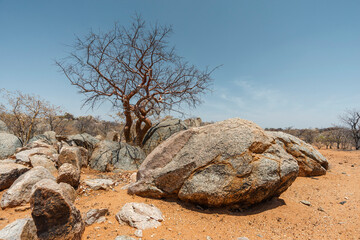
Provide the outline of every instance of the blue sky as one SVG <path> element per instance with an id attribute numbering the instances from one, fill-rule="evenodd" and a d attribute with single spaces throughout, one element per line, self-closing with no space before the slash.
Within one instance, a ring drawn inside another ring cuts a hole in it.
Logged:
<path id="1" fill-rule="evenodd" d="M 207 121 L 216 121 L 234 117 L 249 119 L 264 127 L 327 127 L 339 122 L 338 116 L 347 109 L 360 108 L 360 1 L 305 0 L 211 1 L 134 0 L 72 1 L 67 0 L 21 1 L 0 0 L 0 88 L 36 94 L 76 115 L 98 115 L 105 119 L 110 110 L 109 106 L 105 104 L 94 110 L 80 109 L 83 98 L 58 69 L 53 60 L 65 57 L 70 49 L 66 46 L 74 43 L 75 35 L 84 36 L 91 29 L 109 30 L 116 21 L 127 26 L 135 12 L 141 14 L 146 21 L 173 25 L 174 31 L 171 41 L 175 46 L 179 55 L 201 68 L 224 65 L 214 73 L 213 92 L 204 97 L 204 103 L 194 110 L 189 111 L 187 117 L 198 116 Z"/>

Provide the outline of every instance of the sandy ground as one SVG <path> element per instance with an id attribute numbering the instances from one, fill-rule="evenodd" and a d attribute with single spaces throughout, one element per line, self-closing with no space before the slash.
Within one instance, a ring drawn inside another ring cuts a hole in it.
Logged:
<path id="1" fill-rule="evenodd" d="M 93 208 L 108 208 L 110 213 L 105 223 L 95 224 L 87 227 L 82 239 L 113 239 L 118 235 L 128 235 L 134 237 L 135 229 L 128 226 L 122 226 L 115 220 L 115 215 L 126 202 L 141 202 L 153 204 L 161 210 L 165 219 L 161 226 L 156 229 L 143 230 L 143 239 L 161 239 L 206 240 L 208 236 L 213 240 L 222 239 L 236 239 L 240 237 L 246 237 L 251 240 L 260 239 L 360 239 L 360 151 L 349 151 L 319 150 L 330 162 L 330 169 L 326 175 L 312 178 L 297 178 L 291 187 L 278 198 L 274 198 L 251 208 L 240 211 L 231 211 L 223 209 L 203 209 L 189 204 L 185 204 L 175 201 L 168 201 L 149 199 L 127 195 L 126 190 L 120 189 L 129 180 L 129 174 L 109 174 L 105 176 L 118 179 L 120 184 L 112 190 L 86 191 L 79 195 L 75 203 L 83 214 Z M 0 210 L 0 229 L 15 219 L 30 216 L 30 209 L 19 208 Z M 95 178 L 102 175 L 96 172 L 85 170 L 82 178 Z M 311 207 L 300 203 L 301 200 L 310 201 Z"/>

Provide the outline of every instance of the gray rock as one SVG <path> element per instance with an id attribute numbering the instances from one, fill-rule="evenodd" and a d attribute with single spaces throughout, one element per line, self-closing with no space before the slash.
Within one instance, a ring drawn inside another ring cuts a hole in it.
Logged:
<path id="1" fill-rule="evenodd" d="M 0 191 L 6 189 L 10 187 L 17 178 L 29 170 L 29 168 L 25 166 L 19 164 L 11 163 L 6 163 L 0 162 Z"/>
<path id="2" fill-rule="evenodd" d="M 274 196 L 278 196 L 288 188 L 296 178 L 298 174 L 298 168 L 297 161 L 280 146 L 258 126 L 252 122 L 240 119 L 231 119 L 221 122 L 187 130 L 174 135 L 161 144 L 151 153 L 147 157 L 140 167 L 137 176 L 137 182 L 130 186 L 128 190 L 129 194 L 135 194 L 146 197 L 163 198 L 170 198 L 177 197 L 184 201 L 207 206 L 220 206 L 238 204 L 245 206 L 255 204 Z"/>
<path id="3" fill-rule="evenodd" d="M 50 145 L 55 143 L 57 142 L 56 137 L 56 133 L 53 131 L 47 131 L 42 134 L 37 135 L 33 137 L 29 140 L 28 144 L 30 144 L 36 141 L 40 140 Z"/>
<path id="4" fill-rule="evenodd" d="M 56 149 L 49 145 L 43 145 L 43 143 L 39 142 L 34 142 L 34 144 L 38 144 L 33 148 L 31 148 L 25 147 L 19 150 L 15 155 L 16 158 L 16 162 L 22 164 L 27 165 L 31 165 L 31 161 L 30 157 L 36 155 L 43 155 L 45 156 L 53 162 L 56 162 L 58 157 Z"/>
<path id="5" fill-rule="evenodd" d="M 193 118 L 185 119 L 184 122 L 187 127 L 187 128 L 198 127 L 203 126 L 204 124 L 201 119 L 202 118 L 197 117 L 199 118 Z"/>
<path id="6" fill-rule="evenodd" d="M 60 185 L 54 181 L 49 179 L 45 179 L 38 182 L 33 188 L 30 201 L 32 212 L 31 214 L 37 229 L 37 235 L 39 239 L 44 240 L 50 239 L 57 240 L 81 240 L 81 237 L 85 229 L 85 225 L 81 217 L 80 211 L 76 209 L 72 203 L 64 193 Z"/>
<path id="7" fill-rule="evenodd" d="M 110 188 L 112 186 L 114 186 L 115 182 L 113 180 L 107 179 L 86 179 L 88 180 L 84 180 L 84 184 L 88 186 L 92 189 L 95 190 L 99 190 L 101 189 L 106 190 Z"/>
<path id="8" fill-rule="evenodd" d="M 73 165 L 69 163 L 66 163 L 62 164 L 58 171 L 58 175 L 57 180 L 58 183 L 62 182 L 67 183 L 73 187 L 76 188 L 79 186 L 80 180 L 80 170 L 76 167 Z"/>
<path id="9" fill-rule="evenodd" d="M 37 239 L 36 232 L 36 228 L 34 222 L 32 218 L 26 218 L 22 219 L 19 219 L 11 223 L 6 226 L 1 230 L 0 231 L 0 239 L 5 240 L 33 240 Z"/>
<path id="10" fill-rule="evenodd" d="M 143 237 L 143 233 L 141 229 L 140 231 L 139 229 L 135 231 L 134 235 L 139 238 L 142 238 Z"/>
<path id="11" fill-rule="evenodd" d="M 299 167 L 299 176 L 317 176 L 326 174 L 326 170 L 328 169 L 328 162 L 326 158 L 322 155 L 314 148 L 309 144 L 292 135 L 281 132 L 277 132 L 268 131 L 266 133 L 275 138 L 276 142 L 280 145 L 290 154 L 297 160 Z"/>
<path id="12" fill-rule="evenodd" d="M 116 219 L 118 220 L 120 224 L 127 224 L 135 228 L 142 230 L 150 228 L 156 228 L 160 226 L 162 221 L 163 221 L 163 217 L 161 211 L 153 205 L 149 205 L 144 203 L 126 203 L 122 208 L 116 215 Z"/>
<path id="13" fill-rule="evenodd" d="M 104 209 L 92 209 L 87 212 L 84 217 L 85 224 L 87 225 L 91 225 L 95 223 L 99 223 L 104 221 L 104 217 L 109 214 L 109 212 L 107 208 L 102 208 Z"/>
<path id="14" fill-rule="evenodd" d="M 22 147 L 22 143 L 19 138 L 12 134 L 3 132 L 0 132 L 0 159 L 4 159 L 14 154 L 17 148 L 18 148 Z"/>
<path id="15" fill-rule="evenodd" d="M 117 240 L 138 240 L 129 236 L 123 235 L 119 236 L 118 236 L 114 239 Z"/>
<path id="16" fill-rule="evenodd" d="M 81 167 L 82 158 L 81 151 L 78 147 L 67 146 L 63 146 L 61 150 L 58 159 L 58 166 L 61 167 L 64 163 L 68 163 L 71 164 L 77 168 L 80 169 Z"/>
<path id="17" fill-rule="evenodd" d="M 310 202 L 305 200 L 302 200 L 299 202 L 307 206 L 311 206 L 311 203 Z"/>
<path id="18" fill-rule="evenodd" d="M 37 155 L 33 155 L 29 156 L 30 162 L 32 167 L 42 166 L 43 167 L 47 169 L 53 174 L 54 174 L 58 171 L 57 170 L 55 166 L 55 162 L 52 159 L 52 158 L 46 155 L 42 155 L 36 154 Z"/>
<path id="19" fill-rule="evenodd" d="M 146 155 L 147 155 L 151 152 L 161 143 L 167 139 L 174 134 L 187 129 L 187 127 L 185 123 L 179 119 L 173 118 L 171 118 L 156 124 L 148 130 L 148 131 L 144 137 L 142 144 L 143 147 L 142 147 Z"/>
<path id="20" fill-rule="evenodd" d="M 77 194 L 74 188 L 70 185 L 66 183 L 62 182 L 60 182 L 59 185 L 64 195 L 70 202 L 74 203 L 76 199 L 77 195 Z"/>
<path id="21" fill-rule="evenodd" d="M 4 122 L 0 120 L 0 133 L 5 132 L 5 133 L 9 133 L 9 130 L 7 126 Z"/>
<path id="22" fill-rule="evenodd" d="M 98 139 L 94 137 L 87 133 L 82 133 L 84 134 L 79 134 L 68 136 L 66 141 L 69 143 L 75 143 L 76 146 L 80 146 L 85 148 L 91 151 L 99 141 Z"/>
<path id="23" fill-rule="evenodd" d="M 238 238 L 236 239 L 238 240 L 250 240 L 246 237 L 240 237 Z"/>
<path id="24" fill-rule="evenodd" d="M 31 190 L 34 185 L 39 181 L 43 179 L 51 179 L 56 180 L 52 175 L 46 168 L 42 167 L 35 167 L 20 176 L 3 195 L 0 204 L 1 208 L 14 207 L 27 203 L 30 201 Z"/>
<path id="25" fill-rule="evenodd" d="M 124 170 L 128 171 L 133 170 L 137 170 L 138 168 L 145 158 L 145 155 L 141 148 L 132 146 L 128 144 L 105 140 L 96 144 L 95 148 L 89 161 L 89 164 L 91 168 L 101 171 Z"/>

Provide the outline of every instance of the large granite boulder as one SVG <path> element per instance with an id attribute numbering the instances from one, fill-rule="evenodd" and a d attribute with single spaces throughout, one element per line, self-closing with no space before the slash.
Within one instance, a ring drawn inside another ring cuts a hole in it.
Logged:
<path id="1" fill-rule="evenodd" d="M 326 158 L 322 155 L 314 148 L 309 144 L 294 136 L 283 132 L 277 132 L 267 131 L 267 135 L 268 134 L 276 139 L 276 142 L 280 145 L 290 154 L 297 160 L 299 167 L 299 176 L 317 176 L 326 174 L 326 170 L 328 169 L 328 162 Z"/>
<path id="2" fill-rule="evenodd" d="M 173 118 L 171 118 L 164 121 L 158 123 L 149 129 L 144 137 L 142 144 L 143 147 L 142 147 L 146 155 L 147 155 L 161 143 L 167 139 L 174 134 L 187 129 L 187 127 L 185 123 L 179 119 Z"/>
<path id="3" fill-rule="evenodd" d="M 2 132 L 9 133 L 8 127 L 7 126 L 4 122 L 0 120 L 0 134 Z"/>
<path id="4" fill-rule="evenodd" d="M 20 139 L 14 135 L 9 133 L 4 132 L 0 132 L 0 159 L 4 159 L 14 154 L 17 148 L 18 148 L 22 147 L 22 143 Z"/>
<path id="5" fill-rule="evenodd" d="M 11 223 L 6 226 L 1 230 L 0 231 L 0 239 L 3 240 L 35 240 L 37 239 L 36 232 L 36 227 L 32 218 L 25 218 L 23 219 L 18 219 Z"/>
<path id="6" fill-rule="evenodd" d="M 53 146 L 46 144 L 42 142 L 36 141 L 31 144 L 31 147 L 27 146 L 20 149 L 19 149 L 15 155 L 16 161 L 18 163 L 31 166 L 31 157 L 37 155 L 41 155 L 47 158 L 52 162 L 56 163 L 58 156 L 58 154 L 56 150 Z"/>
<path id="7" fill-rule="evenodd" d="M 105 140 L 97 143 L 89 161 L 89 164 L 91 168 L 101 171 L 124 170 L 137 170 L 145 158 L 145 155 L 141 148 L 129 145 L 129 144 L 111 141 Z"/>
<path id="8" fill-rule="evenodd" d="M 81 237 L 85 229 L 85 224 L 82 219 L 80 212 L 73 204 L 64 192 L 60 185 L 54 181 L 49 179 L 39 181 L 33 188 L 30 204 L 32 210 L 31 214 L 37 229 L 37 235 L 40 240 L 81 240 Z"/>
<path id="9" fill-rule="evenodd" d="M 50 157 L 46 155 L 41 155 L 37 154 L 29 157 L 32 168 L 33 167 L 41 166 L 47 169 L 54 175 L 56 175 L 57 172 L 56 165 L 55 161 Z"/>
<path id="10" fill-rule="evenodd" d="M 84 133 L 80 134 L 72 135 L 65 137 L 67 138 L 61 140 L 65 140 L 68 143 L 73 146 L 80 146 L 85 148 L 91 151 L 100 140 L 87 133 Z"/>
<path id="11" fill-rule="evenodd" d="M 281 194 L 291 185 L 298 175 L 298 162 L 280 146 L 257 125 L 249 121 L 235 118 L 202 127 L 190 129 L 179 133 L 171 137 L 160 145 L 148 156 L 140 167 L 137 176 L 137 182 L 128 188 L 128 193 L 148 197 L 160 198 L 167 197 L 177 197 L 182 200 L 202 205 L 214 206 L 233 205 L 231 204 L 251 205 Z"/>
<path id="12" fill-rule="evenodd" d="M 29 168 L 23 165 L 12 163 L 4 163 L 0 162 L 0 191 L 6 189 L 10 187 L 17 178 L 29 170 Z"/>
<path id="13" fill-rule="evenodd" d="M 1 208 L 14 207 L 24 204 L 29 202 L 32 188 L 36 183 L 43 179 L 49 179 L 56 180 L 52 175 L 46 168 L 42 167 L 35 167 L 20 176 L 3 195 L 0 204 Z"/>
<path id="14" fill-rule="evenodd" d="M 67 183 L 73 187 L 76 188 L 79 186 L 80 182 L 80 169 L 69 163 L 66 163 L 62 164 L 58 171 L 58 175 L 57 180 L 58 183 L 62 182 Z"/>
<path id="15" fill-rule="evenodd" d="M 48 144 L 53 144 L 57 142 L 56 135 L 57 134 L 53 131 L 47 131 L 42 134 L 37 135 L 33 137 L 29 140 L 28 144 L 32 144 L 30 143 L 41 140 L 42 141 Z"/>
<path id="16" fill-rule="evenodd" d="M 58 166 L 61 167 L 64 163 L 68 163 L 74 165 L 76 168 L 81 169 L 82 163 L 82 157 L 81 150 L 77 147 L 69 146 L 65 146 L 61 148 L 60 154 L 58 158 Z"/>

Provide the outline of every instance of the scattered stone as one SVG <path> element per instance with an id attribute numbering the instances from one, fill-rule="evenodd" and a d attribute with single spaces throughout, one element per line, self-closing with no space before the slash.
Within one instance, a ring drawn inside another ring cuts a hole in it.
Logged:
<path id="1" fill-rule="evenodd" d="M 188 128 L 184 122 L 179 119 L 173 118 L 171 118 L 156 124 L 149 129 L 144 137 L 142 144 L 143 145 L 143 149 L 146 155 L 150 154 L 158 145 L 163 142 L 174 134 L 179 132 Z"/>
<path id="2" fill-rule="evenodd" d="M 246 237 L 240 237 L 238 238 L 236 239 L 238 240 L 250 240 Z"/>
<path id="3" fill-rule="evenodd" d="M 64 196 L 65 196 L 73 203 L 75 202 L 77 195 L 77 194 L 74 188 L 70 185 L 66 183 L 60 182 L 59 185 L 63 192 Z"/>
<path id="4" fill-rule="evenodd" d="M 15 208 L 15 212 L 22 212 L 26 211 L 30 209 L 30 206 L 21 206 L 23 207 L 19 207 Z"/>
<path id="5" fill-rule="evenodd" d="M 348 201 L 342 201 L 340 202 L 338 203 L 342 205 L 343 205 Z"/>
<path id="6" fill-rule="evenodd" d="M 107 190 L 115 184 L 113 180 L 107 179 L 86 179 L 88 180 L 84 180 L 84 184 L 88 185 L 91 189 L 96 190 L 101 190 L 99 189 Z"/>
<path id="7" fill-rule="evenodd" d="M 212 239 L 209 235 L 208 237 L 207 235 L 206 240 L 212 240 Z"/>
<path id="8" fill-rule="evenodd" d="M 326 212 L 325 211 L 322 207 L 318 207 L 318 209 L 317 210 L 322 212 Z"/>
<path id="9" fill-rule="evenodd" d="M 38 182 L 33 188 L 30 202 L 32 210 L 32 214 L 37 230 L 37 235 L 40 240 L 52 239 L 55 240 L 81 240 L 81 237 L 85 229 L 85 225 L 81 217 L 80 211 L 76 209 L 72 203 L 64 193 L 60 185 L 54 181 L 49 179 L 45 179 Z"/>
<path id="10" fill-rule="evenodd" d="M 160 226 L 163 219 L 161 211 L 153 205 L 149 205 L 144 203 L 126 203 L 122 208 L 116 215 L 116 218 L 119 222 L 121 224 L 125 223 L 135 228 L 142 230 L 150 228 L 156 228 Z"/>
<path id="11" fill-rule="evenodd" d="M 3 195 L 0 204 L 2 209 L 9 207 L 15 207 L 29 202 L 32 188 L 36 183 L 43 179 L 49 179 L 56 180 L 52 175 L 46 168 L 42 167 L 35 167 L 20 176 Z"/>
<path id="12" fill-rule="evenodd" d="M 172 198 L 177 196 L 180 200 L 206 206 L 217 207 L 236 204 L 240 204 L 244 206 L 252 205 L 281 194 L 291 185 L 298 175 L 299 168 L 296 159 L 286 152 L 284 148 L 275 142 L 273 137 L 269 136 L 258 126 L 252 122 L 236 118 L 196 128 L 192 128 L 178 133 L 172 136 L 151 152 L 144 161 L 137 174 L 137 181 L 128 188 L 129 193 L 145 197 L 164 198 Z"/>
<path id="13" fill-rule="evenodd" d="M 310 202 L 305 200 L 302 200 L 299 202 L 307 206 L 311 206 L 311 203 Z"/>
<path id="14" fill-rule="evenodd" d="M 143 237 L 143 233 L 142 230 L 136 230 L 134 234 L 135 234 L 136 237 L 142 238 Z"/>
<path id="15" fill-rule="evenodd" d="M 262 238 L 264 237 L 260 234 L 257 234 L 258 237 Z"/>
<path id="16" fill-rule="evenodd" d="M 33 219 L 29 218 L 25 218 L 23 219 L 19 219 L 11 223 L 6 226 L 1 230 L 0 231 L 0 239 L 3 240 L 32 240 L 37 239 L 36 232 L 36 228 Z"/>
<path id="17" fill-rule="evenodd" d="M 18 148 L 22 147 L 22 143 L 19 138 L 12 134 L 4 132 L 0 132 L 0 159 L 4 159 L 14 154 L 17 148 Z"/>
<path id="18" fill-rule="evenodd" d="M 8 163 L 0 162 L 0 191 L 6 189 L 10 187 L 17 178 L 29 170 L 29 168 L 25 166 L 18 164 L 12 163 Z"/>
<path id="19" fill-rule="evenodd" d="M 355 167 L 354 163 L 353 165 L 352 163 L 351 167 Z"/>
<path id="20" fill-rule="evenodd" d="M 79 186 L 80 182 L 80 170 L 72 164 L 68 163 L 63 163 L 65 164 L 62 164 L 58 171 L 58 175 L 57 180 L 58 183 L 62 182 L 67 183 L 73 187 L 76 188 Z"/>
<path id="21" fill-rule="evenodd" d="M 78 169 L 82 168 L 81 167 L 81 162 L 82 158 L 80 149 L 78 147 L 64 146 L 61 150 L 58 159 L 58 166 L 60 167 L 65 163 L 69 163 L 76 167 Z"/>
<path id="22" fill-rule="evenodd" d="M 142 149 L 139 147 L 132 146 L 126 143 L 116 142 L 112 141 L 105 140 L 97 143 L 89 161 L 90 167 L 96 170 L 103 171 L 124 170 L 128 171 L 137 170 L 145 158 L 145 155 Z"/>
<path id="23" fill-rule="evenodd" d="M 109 214 L 109 212 L 107 208 L 102 208 L 104 209 L 92 209 L 87 212 L 84 217 L 85 224 L 88 225 L 93 225 L 91 224 L 103 222 L 105 221 L 105 216 Z"/>
<path id="24" fill-rule="evenodd" d="M 55 166 L 55 162 L 52 159 L 45 155 L 31 155 L 33 156 L 29 156 L 30 162 L 33 168 L 34 167 L 41 166 L 46 168 L 47 169 L 53 174 L 54 174 L 58 171 L 57 170 Z"/>
<path id="25" fill-rule="evenodd" d="M 282 132 L 266 131 L 266 133 L 273 137 L 280 146 L 281 146 L 290 154 L 296 159 L 299 165 L 299 176 L 317 176 L 326 174 L 326 170 L 328 169 L 328 162 L 326 158 L 318 152 L 315 148 L 298 138 L 292 135 Z"/>

